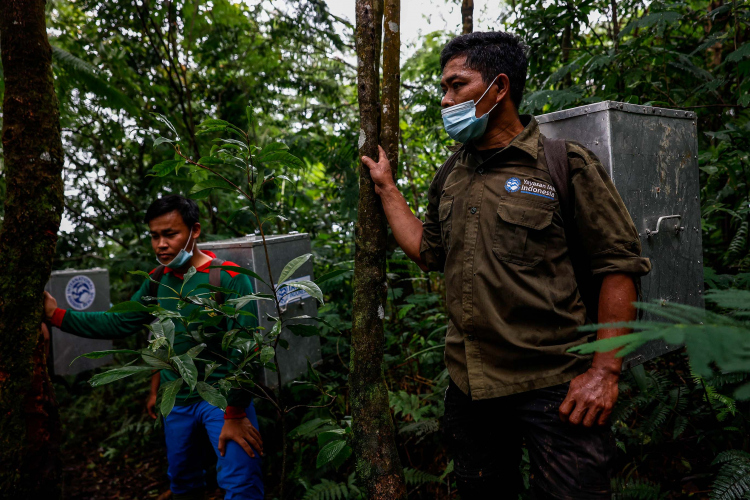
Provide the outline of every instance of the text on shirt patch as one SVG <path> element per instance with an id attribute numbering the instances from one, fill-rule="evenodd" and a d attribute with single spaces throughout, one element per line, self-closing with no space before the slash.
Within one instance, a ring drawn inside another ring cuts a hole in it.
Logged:
<path id="1" fill-rule="evenodd" d="M 510 179 L 506 185 L 506 189 L 510 192 L 520 191 L 522 193 L 543 197 L 548 199 L 555 200 L 556 190 L 552 185 L 542 182 L 524 179 L 522 183 L 515 177 Z M 508 188 L 508 183 L 513 180 L 517 181 L 515 189 L 512 190 Z"/>

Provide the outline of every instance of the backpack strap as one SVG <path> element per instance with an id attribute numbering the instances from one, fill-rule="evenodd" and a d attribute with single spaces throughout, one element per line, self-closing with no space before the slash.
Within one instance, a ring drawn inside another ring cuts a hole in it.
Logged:
<path id="1" fill-rule="evenodd" d="M 220 287 L 221 285 L 221 273 L 222 269 L 217 268 L 209 269 L 209 284 L 213 286 Z M 216 292 L 215 297 L 218 304 L 221 305 L 224 303 L 225 299 L 224 293 L 220 292 Z M 213 259 L 210 265 L 211 267 L 218 266 L 222 266 L 225 261 L 217 258 Z"/>
<path id="2" fill-rule="evenodd" d="M 150 275 L 151 279 L 155 281 L 149 281 L 149 296 L 156 298 L 158 295 L 159 283 L 164 275 L 165 267 L 164 265 L 159 265 Z"/>
<path id="3" fill-rule="evenodd" d="M 544 152 L 547 166 L 558 196 L 562 213 L 566 223 L 571 218 L 569 196 L 570 171 L 565 139 L 551 139 L 545 137 L 543 141 Z"/>

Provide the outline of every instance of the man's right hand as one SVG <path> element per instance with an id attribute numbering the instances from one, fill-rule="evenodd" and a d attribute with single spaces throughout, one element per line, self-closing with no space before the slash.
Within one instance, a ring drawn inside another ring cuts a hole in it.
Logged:
<path id="1" fill-rule="evenodd" d="M 156 411 L 157 393 L 151 392 L 148 397 L 146 401 L 146 409 L 149 415 L 152 419 L 156 419 L 158 415 L 157 415 Z"/>
<path id="2" fill-rule="evenodd" d="M 379 144 L 379 158 L 377 163 L 369 157 L 363 156 L 362 159 L 363 163 L 370 169 L 370 174 L 372 179 L 375 184 L 375 188 L 376 194 L 381 195 L 382 191 L 395 185 L 390 164 L 383 148 Z"/>
<path id="3" fill-rule="evenodd" d="M 44 299 L 43 303 L 44 307 L 44 315 L 47 320 L 51 320 L 55 311 L 58 306 L 56 299 L 46 291 L 44 293 Z"/>

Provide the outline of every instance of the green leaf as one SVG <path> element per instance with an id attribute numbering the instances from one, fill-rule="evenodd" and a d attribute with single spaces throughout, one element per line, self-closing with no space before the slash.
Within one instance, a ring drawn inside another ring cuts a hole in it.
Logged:
<path id="1" fill-rule="evenodd" d="M 192 265 L 184 275 L 183 278 L 183 287 L 197 272 L 196 268 Z"/>
<path id="2" fill-rule="evenodd" d="M 305 291 L 315 298 L 322 304 L 324 303 L 323 297 L 323 293 L 317 285 L 311 281 L 303 280 L 299 281 L 295 281 L 284 283 L 284 286 L 288 286 L 299 289 Z"/>
<path id="3" fill-rule="evenodd" d="M 319 335 L 319 331 L 317 326 L 305 324 L 296 324 L 294 325 L 287 325 L 287 328 L 294 334 L 298 336 L 305 337 L 309 337 Z"/>
<path id="4" fill-rule="evenodd" d="M 311 253 L 299 256 L 293 259 L 286 264 L 279 276 L 278 283 L 282 284 L 286 281 L 306 262 L 312 257 Z"/>
<path id="5" fill-rule="evenodd" d="M 118 303 L 111 307 L 106 313 L 149 313 L 153 310 L 139 302 L 135 301 L 128 301 L 126 302 Z"/>
<path id="6" fill-rule="evenodd" d="M 344 274 L 351 272 L 350 270 L 339 269 L 341 270 L 335 270 L 328 273 L 312 281 L 319 285 L 324 282 L 337 277 Z"/>
<path id="7" fill-rule="evenodd" d="M 330 425 L 334 424 L 334 420 L 329 419 L 316 418 L 304 423 L 290 431 L 288 435 L 292 438 L 301 437 L 307 437 L 315 431 L 321 427 L 325 425 Z"/>
<path id="8" fill-rule="evenodd" d="M 165 351 L 161 350 L 155 352 L 144 349 L 141 354 L 144 361 L 151 366 L 155 368 L 160 369 L 173 370 L 172 366 L 168 362 L 168 357 Z"/>
<path id="9" fill-rule="evenodd" d="M 210 266 L 209 269 L 219 268 L 223 270 L 246 275 L 256 279 L 267 285 L 267 284 L 259 275 L 252 271 L 238 266 L 229 266 L 225 265 L 223 266 Z"/>
<path id="10" fill-rule="evenodd" d="M 737 62 L 745 57 L 750 56 L 750 41 L 740 46 L 739 48 L 728 55 L 726 60 L 732 62 Z"/>
<path id="11" fill-rule="evenodd" d="M 205 366 L 204 379 L 204 381 L 208 379 L 208 378 L 215 370 L 217 368 L 222 365 L 218 363 L 210 363 Z"/>
<path id="12" fill-rule="evenodd" d="M 198 382 L 196 385 L 199 395 L 207 402 L 213 406 L 215 406 L 225 410 L 227 405 L 227 401 L 220 391 L 205 382 Z"/>
<path id="13" fill-rule="evenodd" d="M 162 415 L 166 418 L 171 412 L 174 406 L 175 400 L 183 382 L 183 378 L 178 378 L 162 385 L 162 396 L 160 408 Z"/>
<path id="14" fill-rule="evenodd" d="M 147 175 L 152 176 L 160 177 L 164 177 L 169 174 L 183 164 L 184 164 L 184 160 L 180 159 L 181 160 L 167 160 L 156 165 L 152 169 Z"/>
<path id="15" fill-rule="evenodd" d="M 345 440 L 337 440 L 329 443 L 319 451 L 316 462 L 316 467 L 320 468 L 335 460 L 340 453 L 342 453 L 347 444 Z"/>
<path id="16" fill-rule="evenodd" d="M 136 373 L 153 370 L 152 366 L 123 366 L 125 367 L 116 368 L 112 370 L 94 375 L 89 381 L 89 382 L 92 387 L 96 387 L 110 383 L 130 376 Z"/>
<path id="17" fill-rule="evenodd" d="M 186 353 L 190 358 L 194 358 L 200 354 L 200 352 L 202 352 L 206 346 L 206 344 L 202 343 L 200 344 L 195 346 L 188 350 Z"/>
<path id="18" fill-rule="evenodd" d="M 260 359 L 261 363 L 265 364 L 266 363 L 273 359 L 275 354 L 274 348 L 271 346 L 264 346 L 261 350 Z"/>
<path id="19" fill-rule="evenodd" d="M 203 157 L 199 159 L 197 163 L 204 165 L 221 165 L 225 163 L 222 159 L 213 156 L 209 156 L 207 157 Z"/>
<path id="20" fill-rule="evenodd" d="M 182 377 L 188 384 L 191 390 L 194 391 L 198 376 L 198 372 L 192 358 L 187 354 L 183 354 L 178 356 L 174 356 L 170 358 L 176 368 Z"/>
<path id="21" fill-rule="evenodd" d="M 206 189 L 198 191 L 191 193 L 188 194 L 188 198 L 195 200 L 201 200 L 206 198 L 210 195 L 213 190 L 213 188 L 209 188 L 211 189 Z"/>
<path id="22" fill-rule="evenodd" d="M 194 291 L 201 289 L 205 289 L 214 292 L 220 292 L 226 294 L 234 294 L 238 293 L 234 290 L 205 283 L 201 283 L 195 287 Z"/>
<path id="23" fill-rule="evenodd" d="M 236 189 L 232 185 L 223 180 L 219 178 L 212 178 L 201 182 L 194 185 L 191 191 L 191 194 L 198 193 L 202 191 L 214 189 L 232 190 Z"/>
<path id="24" fill-rule="evenodd" d="M 234 341 L 236 337 L 240 330 L 238 329 L 234 329 L 225 333 L 222 339 L 222 350 L 228 350 Z"/>
<path id="25" fill-rule="evenodd" d="M 80 355 L 73 359 L 70 364 L 71 366 L 78 358 L 84 357 L 90 359 L 97 359 L 113 354 L 119 353 L 136 354 L 141 354 L 137 351 L 126 349 L 114 349 L 116 350 L 111 350 L 95 351 Z"/>
<path id="26" fill-rule="evenodd" d="M 174 140 L 168 138 L 162 137 L 158 137 L 154 140 L 153 145 L 154 150 L 157 146 L 158 146 L 164 143 L 168 143 L 171 144 L 175 142 Z"/>

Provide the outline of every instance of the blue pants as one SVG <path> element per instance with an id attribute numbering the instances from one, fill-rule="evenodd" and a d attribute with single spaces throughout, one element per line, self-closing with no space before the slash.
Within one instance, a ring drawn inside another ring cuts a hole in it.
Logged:
<path id="1" fill-rule="evenodd" d="M 201 453 L 201 441 L 199 432 L 204 428 L 218 458 L 217 469 L 217 484 L 226 491 L 225 500 L 263 500 L 264 494 L 261 466 L 261 459 L 257 452 L 254 458 L 250 457 L 239 444 L 230 440 L 226 445 L 225 456 L 221 457 L 218 450 L 218 441 L 224 422 L 224 414 L 221 409 L 202 401 L 188 406 L 175 406 L 165 420 L 165 430 L 168 464 L 168 474 L 171 485 L 171 491 L 175 494 L 182 494 L 205 487 L 205 479 L 204 458 Z M 246 410 L 247 417 L 255 428 L 259 428 L 253 403 Z"/>

